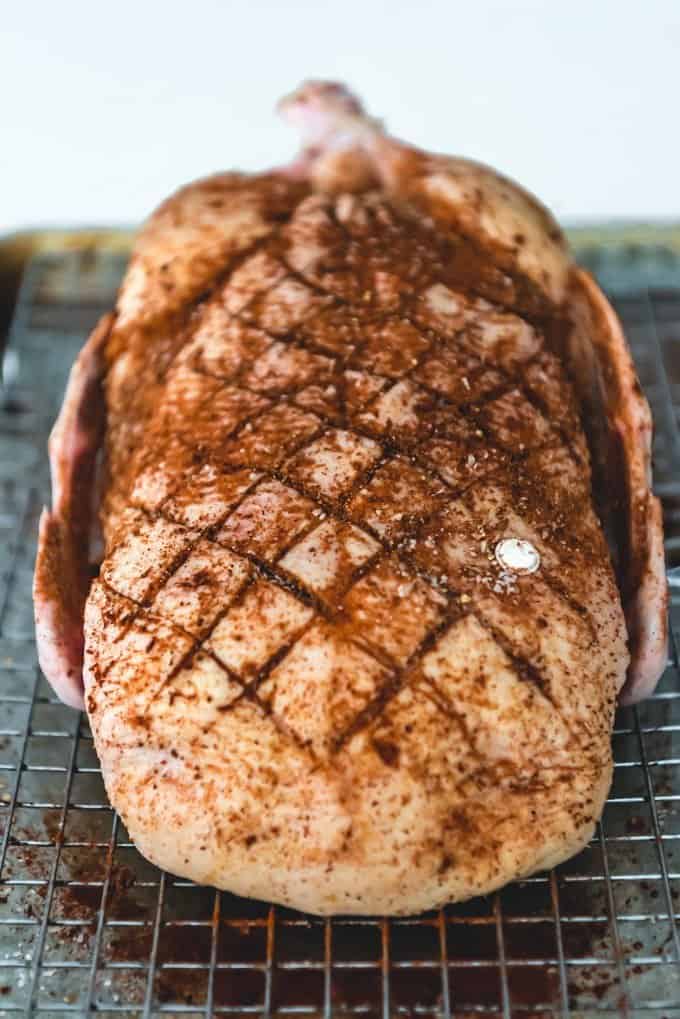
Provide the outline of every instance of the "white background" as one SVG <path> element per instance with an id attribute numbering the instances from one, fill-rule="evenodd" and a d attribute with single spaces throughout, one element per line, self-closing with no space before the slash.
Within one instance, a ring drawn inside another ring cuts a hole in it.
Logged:
<path id="1" fill-rule="evenodd" d="M 492 163 L 537 192 L 564 219 L 680 216 L 680 0 L 545 0 L 540 2 L 353 0 L 302 2 L 171 0 L 13 0 L 0 7 L 0 232 L 23 226 L 135 223 L 168 192 L 192 177 L 226 167 L 263 168 L 291 157 L 296 141 L 271 111 L 277 98 L 308 76 L 340 78 L 356 88 L 373 114 L 384 117 L 393 133 L 427 148 L 464 154 Z"/>

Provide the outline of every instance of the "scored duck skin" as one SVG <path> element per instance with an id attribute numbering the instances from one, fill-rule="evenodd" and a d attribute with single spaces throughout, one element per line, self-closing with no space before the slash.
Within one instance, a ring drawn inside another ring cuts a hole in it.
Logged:
<path id="1" fill-rule="evenodd" d="M 420 152 L 387 137 L 342 87 L 312 82 L 284 101 L 282 110 L 305 129 L 308 147 L 293 165 L 263 175 L 223 174 L 189 186 L 160 206 L 137 241 L 113 318 L 104 321 L 76 365 L 51 447 L 56 502 L 43 519 L 34 590 L 41 665 L 63 698 L 77 705 L 84 601 L 85 700 L 109 796 L 139 848 L 154 863 L 201 882 L 317 913 L 408 913 L 480 893 L 569 857 L 588 841 L 611 783 L 611 722 L 618 692 L 631 701 L 651 691 L 666 660 L 665 590 L 660 507 L 649 491 L 650 417 L 614 314 L 590 278 L 575 268 L 550 214 L 516 185 L 476 164 Z M 101 510 L 106 555 L 91 589 L 82 546 L 87 509 L 82 480 L 92 477 L 102 423 L 86 413 L 103 375 L 106 413 L 105 468 Z M 611 495 L 596 502 L 617 535 L 617 569 L 629 630 L 593 496 L 593 476 Z"/>

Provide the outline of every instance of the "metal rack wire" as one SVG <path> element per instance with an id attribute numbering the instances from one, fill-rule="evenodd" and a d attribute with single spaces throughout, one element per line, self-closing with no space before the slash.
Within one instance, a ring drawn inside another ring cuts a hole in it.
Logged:
<path id="1" fill-rule="evenodd" d="M 255 1015 L 474 1016 L 680 1016 L 680 664 L 680 593 L 674 588 L 671 659 L 658 693 L 644 705 L 619 711 L 614 738 L 616 764 L 613 788 L 595 838 L 578 858 L 489 897 L 409 919 L 341 918 L 325 921 L 203 888 L 161 873 L 142 859 L 108 805 L 86 719 L 58 703 L 37 668 L 32 630 L 31 583 L 37 516 L 49 489 L 44 447 L 72 359 L 98 314 L 110 305 L 123 265 L 121 257 L 94 252 L 36 256 L 24 274 L 4 366 L 4 388 L 0 393 L 0 1015 L 78 1016 Z M 665 501 L 670 572 L 680 560 L 680 269 L 676 288 L 661 291 L 633 285 L 628 265 L 625 289 L 614 294 L 655 414 L 657 486 Z M 616 272 L 605 266 L 604 276 L 616 291 Z"/>

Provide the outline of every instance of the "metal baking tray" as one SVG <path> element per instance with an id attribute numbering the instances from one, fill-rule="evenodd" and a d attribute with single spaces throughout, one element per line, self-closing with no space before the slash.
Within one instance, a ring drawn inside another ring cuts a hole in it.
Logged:
<path id="1" fill-rule="evenodd" d="M 317 919 L 261 902 L 244 900 L 161 873 L 138 854 L 107 800 L 86 718 L 58 703 L 37 667 L 32 623 L 31 582 L 38 513 L 50 490 L 44 446 L 73 358 L 100 313 L 111 305 L 125 263 L 128 234 L 93 232 L 83 235 L 27 235 L 0 249 L 1 310 L 9 327 L 0 394 L 0 1015 L 43 1016 L 269 1016 L 479 1016 L 620 1016 L 680 1019 L 680 836 L 680 588 L 674 587 L 669 669 L 654 697 L 640 706 L 618 711 L 614 736 L 616 767 L 611 795 L 593 841 L 578 857 L 548 873 L 508 886 L 497 894 L 408 919 L 352 918 Z M 665 505 L 670 579 L 675 585 L 680 561 L 680 247 L 678 230 L 661 234 L 605 232 L 582 231 L 573 235 L 582 257 L 609 290 L 626 329 L 656 421 L 656 483 Z"/>

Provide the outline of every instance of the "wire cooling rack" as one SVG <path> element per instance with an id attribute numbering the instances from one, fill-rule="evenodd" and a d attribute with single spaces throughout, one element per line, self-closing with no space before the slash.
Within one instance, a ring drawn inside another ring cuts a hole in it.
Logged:
<path id="1" fill-rule="evenodd" d="M 73 358 L 98 315 L 111 305 L 123 267 L 122 257 L 95 251 L 34 256 L 24 274 L 4 363 L 4 385 L 0 397 L 0 1015 L 130 1016 L 301 1015 L 426 1016 L 620 1016 L 680 1019 L 680 941 L 676 921 L 680 912 L 680 588 L 672 612 L 671 661 L 656 695 L 640 707 L 620 710 L 615 724 L 615 778 L 603 819 L 591 844 L 575 860 L 487 897 L 409 919 L 341 918 L 325 921 L 194 885 L 160 872 L 141 858 L 107 802 L 87 720 L 57 702 L 38 669 L 32 627 L 31 582 L 38 514 L 49 490 L 45 444 Z M 664 264 L 663 290 L 654 289 L 654 278 L 627 264 L 625 273 L 590 252 L 624 322 L 658 426 L 655 449 L 657 487 L 665 502 L 670 581 L 680 560 L 680 269 Z"/>

